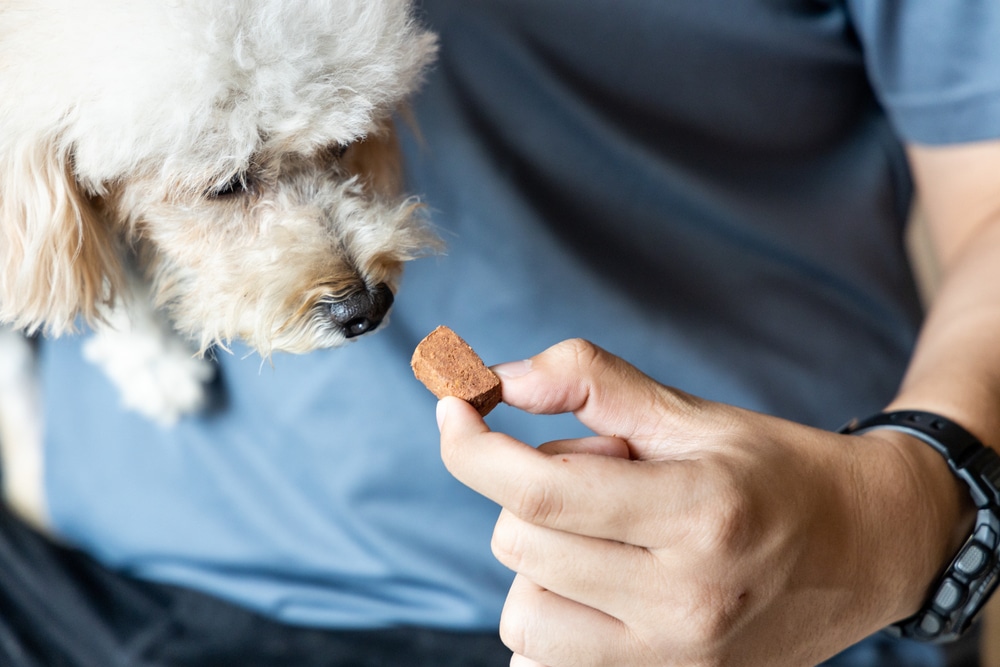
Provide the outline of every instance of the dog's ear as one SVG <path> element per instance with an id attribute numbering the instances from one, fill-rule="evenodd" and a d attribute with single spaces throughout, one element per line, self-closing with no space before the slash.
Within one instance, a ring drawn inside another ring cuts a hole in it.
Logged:
<path id="1" fill-rule="evenodd" d="M 345 156 L 346 164 L 350 173 L 358 175 L 375 194 L 393 198 L 401 192 L 402 182 L 401 152 L 394 124 L 387 120 L 377 131 L 370 134 L 365 138 L 352 144 Z"/>
<path id="2" fill-rule="evenodd" d="M 59 150 L 54 142 L 18 142 L 13 149 L 0 153 L 0 321 L 33 332 L 39 329 L 56 335 L 72 329 L 78 316 L 90 321 L 99 317 L 98 306 L 110 301 L 121 280 L 122 272 L 114 232 L 104 221 L 73 175 L 72 160 L 68 150 Z"/>

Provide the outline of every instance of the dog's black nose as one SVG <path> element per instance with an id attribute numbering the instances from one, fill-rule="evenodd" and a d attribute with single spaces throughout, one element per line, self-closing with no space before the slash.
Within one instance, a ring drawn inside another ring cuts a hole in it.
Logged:
<path id="1" fill-rule="evenodd" d="M 363 290 L 352 293 L 342 300 L 330 303 L 329 310 L 332 321 L 342 329 L 346 338 L 354 338 L 376 329 L 385 317 L 394 300 L 393 294 L 387 285 L 380 284 L 370 290 Z"/>

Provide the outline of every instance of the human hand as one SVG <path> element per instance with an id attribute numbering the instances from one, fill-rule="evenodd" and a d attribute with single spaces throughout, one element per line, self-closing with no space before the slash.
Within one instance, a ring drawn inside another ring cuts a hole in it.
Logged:
<path id="1" fill-rule="evenodd" d="M 661 385 L 618 358 L 584 341 L 567 341 L 527 361 L 500 366 L 505 403 L 535 413 L 571 412 L 597 436 L 549 443 L 536 450 L 504 434 L 491 432 L 477 413 L 461 400 L 446 398 L 439 403 L 442 457 L 451 472 L 467 485 L 504 506 L 492 540 L 496 558 L 518 573 L 503 612 L 500 635 L 515 653 L 511 665 L 585 666 L 644 665 L 812 666 L 883 626 L 916 612 L 936 572 L 958 544 L 954 526 L 961 501 L 935 453 L 897 433 L 875 431 L 860 437 L 839 435 L 701 399 Z"/>

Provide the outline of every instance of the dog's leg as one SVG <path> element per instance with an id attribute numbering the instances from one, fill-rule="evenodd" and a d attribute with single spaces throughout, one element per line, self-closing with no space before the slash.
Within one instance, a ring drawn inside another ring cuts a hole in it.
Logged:
<path id="1" fill-rule="evenodd" d="M 6 503 L 24 518 L 41 528 L 48 522 L 43 489 L 42 425 L 41 402 L 32 342 L 21 333 L 7 328 L 0 328 L 0 471 L 3 483 L 3 493 Z"/>
<path id="2" fill-rule="evenodd" d="M 209 399 L 208 385 L 215 376 L 215 363 L 209 359 L 197 355 L 194 346 L 177 334 L 163 315 L 152 307 L 146 284 L 136 281 L 129 287 L 132 293 L 119 300 L 119 305 L 104 314 L 104 322 L 95 326 L 94 335 L 84 343 L 84 354 L 87 359 L 100 367 L 119 389 L 125 406 L 165 426 L 170 426 L 183 416 L 196 413 L 207 407 Z"/>

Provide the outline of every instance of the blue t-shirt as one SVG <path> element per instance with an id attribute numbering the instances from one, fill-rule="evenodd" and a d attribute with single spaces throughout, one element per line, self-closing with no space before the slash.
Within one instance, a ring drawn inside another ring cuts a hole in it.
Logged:
<path id="1" fill-rule="evenodd" d="M 81 356 L 75 337 L 42 345 L 47 414 L 45 483 L 56 531 L 109 564 L 143 577 L 196 587 L 290 622 L 335 627 L 369 627 L 406 624 L 463 629 L 495 628 L 511 575 L 492 558 L 489 543 L 497 508 L 452 480 L 439 461 L 433 397 L 411 376 L 407 361 L 418 339 L 439 324 L 451 325 L 491 363 L 524 358 L 566 337 L 585 336 L 666 383 L 702 396 L 828 428 L 881 408 L 893 395 L 913 345 L 922 314 L 901 239 L 913 192 L 900 139 L 939 144 L 1000 136 L 1000 3 L 863 0 L 424 0 L 425 19 L 441 34 L 441 58 L 413 105 L 422 140 L 404 135 L 407 173 L 449 246 L 446 254 L 409 265 L 388 327 L 346 348 L 262 363 L 239 347 L 219 358 L 225 401 L 221 410 L 165 430 L 119 409 L 114 389 Z M 487 420 L 493 427 L 535 444 L 584 432 L 570 417 L 531 417 L 501 405 Z M 851 664 L 891 664 L 881 648 L 868 646 Z M 933 665 L 934 651 L 907 647 L 907 665 Z"/>

